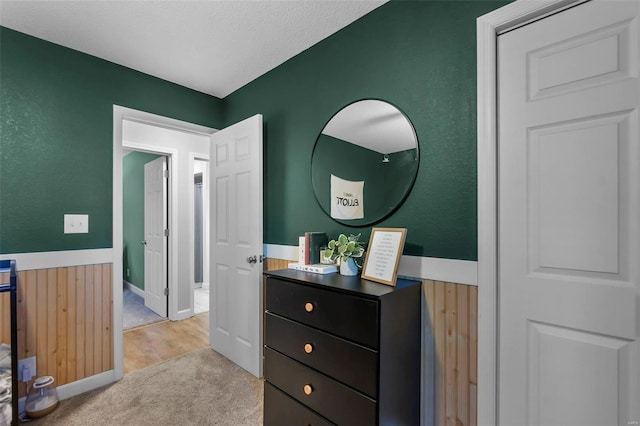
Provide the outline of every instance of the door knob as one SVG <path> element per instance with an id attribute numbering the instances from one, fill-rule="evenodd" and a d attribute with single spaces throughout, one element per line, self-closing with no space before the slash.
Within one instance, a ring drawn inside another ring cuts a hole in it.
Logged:
<path id="1" fill-rule="evenodd" d="M 140 244 L 147 245 L 147 241 L 145 240 L 144 240 L 140 242 L 142 243 Z"/>
<path id="2" fill-rule="evenodd" d="M 257 256 L 255 255 L 253 256 L 251 256 L 247 258 L 247 262 L 251 264 L 256 263 L 257 261 Z"/>
<path id="3" fill-rule="evenodd" d="M 313 391 L 313 389 L 311 385 L 307 384 L 305 384 L 303 388 L 303 390 L 306 395 L 310 395 Z"/>

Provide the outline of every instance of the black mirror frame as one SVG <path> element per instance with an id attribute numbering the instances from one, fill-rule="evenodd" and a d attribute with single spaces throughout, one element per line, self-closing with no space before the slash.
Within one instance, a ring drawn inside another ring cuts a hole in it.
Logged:
<path id="1" fill-rule="evenodd" d="M 406 113 L 395 104 L 383 99 L 375 98 L 362 98 L 351 102 L 343 106 L 330 117 L 324 124 L 315 140 L 309 163 L 309 176 L 316 201 L 324 213 L 337 223 L 356 228 L 362 228 L 374 225 L 388 218 L 395 213 L 406 200 L 413 189 L 420 169 L 420 145 L 418 136 L 412 121 L 409 118 Z M 404 194 L 394 207 L 385 214 L 380 217 L 364 223 L 354 224 L 347 220 L 336 219 L 332 217 L 330 211 L 327 211 L 320 201 L 314 185 L 313 174 L 313 159 L 315 154 L 319 139 L 327 125 L 333 118 L 346 108 L 356 103 L 367 100 L 371 100 L 383 102 L 392 106 L 402 114 L 410 125 L 416 144 L 416 169 L 414 174 L 407 186 Z"/>

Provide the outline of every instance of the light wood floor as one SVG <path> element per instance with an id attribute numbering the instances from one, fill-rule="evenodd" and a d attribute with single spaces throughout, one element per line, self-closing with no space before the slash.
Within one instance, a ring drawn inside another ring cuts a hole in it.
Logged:
<path id="1" fill-rule="evenodd" d="M 124 375 L 139 369 L 209 346 L 208 330 L 209 326 L 209 313 L 205 312 L 194 316 L 188 319 L 179 321 L 164 321 L 127 330 L 123 334 L 124 356 Z"/>

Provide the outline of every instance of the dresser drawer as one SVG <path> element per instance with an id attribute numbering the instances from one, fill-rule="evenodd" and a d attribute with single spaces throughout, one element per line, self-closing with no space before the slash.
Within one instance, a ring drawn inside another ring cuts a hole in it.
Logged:
<path id="1" fill-rule="evenodd" d="M 268 313 L 266 317 L 266 325 L 265 344 L 270 347 L 313 368 L 374 398 L 377 391 L 377 366 L 378 355 L 376 351 L 290 320 Z"/>
<path id="2" fill-rule="evenodd" d="M 310 368 L 267 347 L 265 351 L 265 379 L 291 396 L 329 420 L 342 426 L 352 425 L 357 426 L 376 424 L 377 414 L 377 406 L 375 401 L 368 397 Z"/>
<path id="3" fill-rule="evenodd" d="M 287 395 L 266 381 L 264 387 L 264 426 L 333 426 L 334 424 L 325 419 Z"/>
<path id="4" fill-rule="evenodd" d="M 292 319 L 373 348 L 378 348 L 378 302 L 359 297 L 325 290 L 272 278 L 267 280 L 266 299 L 266 307 L 267 311 Z"/>

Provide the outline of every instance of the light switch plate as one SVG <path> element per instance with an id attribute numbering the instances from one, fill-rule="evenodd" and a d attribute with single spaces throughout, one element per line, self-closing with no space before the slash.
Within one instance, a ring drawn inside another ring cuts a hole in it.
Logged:
<path id="1" fill-rule="evenodd" d="M 18 375 L 19 381 L 27 382 L 31 380 L 36 374 L 36 356 L 31 357 L 18 360 Z"/>
<path id="2" fill-rule="evenodd" d="M 64 214 L 64 234 L 75 233 L 88 233 L 89 220 L 88 215 L 76 214 Z"/>

